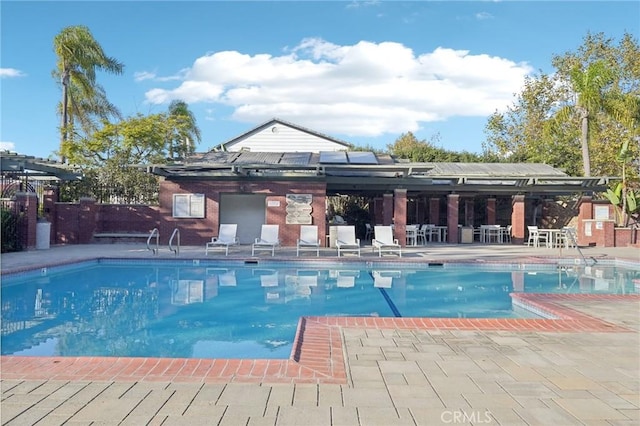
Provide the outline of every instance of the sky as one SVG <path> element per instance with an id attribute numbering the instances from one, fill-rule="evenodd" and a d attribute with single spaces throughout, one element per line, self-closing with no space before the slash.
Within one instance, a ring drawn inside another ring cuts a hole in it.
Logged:
<path id="1" fill-rule="evenodd" d="M 69 1 L 0 1 L 0 149 L 38 157 L 57 159 L 59 118 L 56 113 L 62 90 L 52 75 L 56 62 L 52 40 L 65 26 L 86 25 L 107 54 L 124 64 L 123 75 L 98 73 L 97 81 L 125 117 L 165 112 L 172 99 L 187 102 L 196 119 L 203 138 L 196 151 L 204 152 L 276 117 L 358 146 L 385 149 L 404 133 L 412 132 L 416 137 L 446 149 L 481 153 L 486 136 L 484 130 L 490 114 L 513 106 L 527 76 L 553 72 L 552 57 L 577 50 L 588 33 L 603 33 L 618 42 L 626 31 L 637 38 L 640 31 L 640 1 L 619 1 L 278 1 Z"/>

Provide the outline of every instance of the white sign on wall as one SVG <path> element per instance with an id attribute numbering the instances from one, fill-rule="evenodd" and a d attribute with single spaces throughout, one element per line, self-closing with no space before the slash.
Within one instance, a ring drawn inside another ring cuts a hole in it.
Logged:
<path id="1" fill-rule="evenodd" d="M 312 205 L 311 207 L 312 199 L 312 194 L 286 194 L 286 200 L 287 204 L 286 209 L 287 214 L 286 219 L 286 224 L 312 224 Z"/>
<path id="2" fill-rule="evenodd" d="M 594 215 L 596 220 L 608 220 L 610 219 L 609 214 L 609 207 L 605 205 L 604 206 L 600 206 L 596 205 L 594 209 Z"/>
<path id="3" fill-rule="evenodd" d="M 205 198 L 204 194 L 173 194 L 173 218 L 205 218 Z"/>

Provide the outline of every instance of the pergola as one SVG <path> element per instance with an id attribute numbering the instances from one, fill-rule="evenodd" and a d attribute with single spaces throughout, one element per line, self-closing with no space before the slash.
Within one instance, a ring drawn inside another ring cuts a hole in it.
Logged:
<path id="1" fill-rule="evenodd" d="M 52 180 L 59 180 L 70 181 L 82 179 L 82 175 L 76 172 L 72 166 L 53 160 L 18 154 L 10 151 L 0 152 L 0 168 L 3 178 L 8 176 L 28 178 L 49 178 Z"/>
<path id="2" fill-rule="evenodd" d="M 405 188 L 409 197 L 430 194 L 501 194 L 508 195 L 520 194 L 548 196 L 605 191 L 612 177 L 572 177 L 546 164 L 529 163 L 415 163 L 397 159 L 387 154 L 374 154 L 370 152 L 362 152 L 352 160 L 353 153 L 332 153 L 332 158 L 323 158 L 323 153 L 296 152 L 274 153 L 242 152 L 210 152 L 196 155 L 181 163 L 146 165 L 148 172 L 171 179 L 234 180 L 258 181 L 263 180 L 310 180 L 326 182 L 328 195 L 339 194 L 362 195 L 378 195 Z M 343 157 L 335 154 L 345 154 L 346 161 L 336 161 Z"/>

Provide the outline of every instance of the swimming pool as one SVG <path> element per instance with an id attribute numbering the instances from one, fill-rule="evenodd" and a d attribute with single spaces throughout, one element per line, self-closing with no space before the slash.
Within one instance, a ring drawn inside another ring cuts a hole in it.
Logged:
<path id="1" fill-rule="evenodd" d="M 514 307 L 510 296 L 511 292 L 557 293 L 638 293 L 633 281 L 639 273 L 614 266 L 496 265 L 415 264 L 371 263 L 329 264 L 325 262 L 290 263 L 272 262 L 248 263 L 193 260 L 182 261 L 98 260 L 2 277 L 2 355 L 87 356 L 190 358 L 289 358 L 300 316 L 353 316 L 491 318 L 535 317 L 533 313 Z"/>

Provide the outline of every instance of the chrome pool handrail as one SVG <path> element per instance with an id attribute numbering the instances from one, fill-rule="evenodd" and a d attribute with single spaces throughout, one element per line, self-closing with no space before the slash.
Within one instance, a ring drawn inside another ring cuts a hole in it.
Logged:
<path id="1" fill-rule="evenodd" d="M 157 228 L 154 228 L 150 233 L 150 234 L 147 240 L 147 249 L 153 252 L 154 255 L 157 255 L 159 250 L 159 232 Z M 154 235 L 155 235 L 156 239 L 156 246 L 157 247 L 153 248 L 150 246 L 151 240 Z"/>

